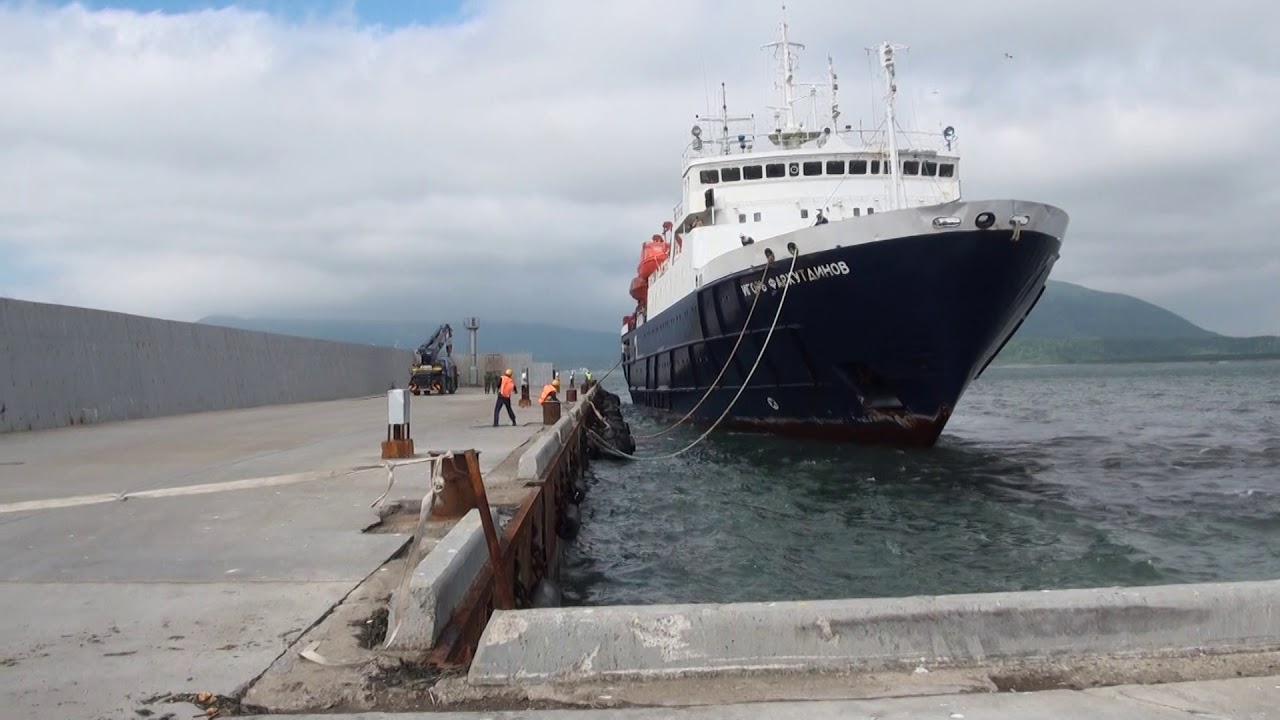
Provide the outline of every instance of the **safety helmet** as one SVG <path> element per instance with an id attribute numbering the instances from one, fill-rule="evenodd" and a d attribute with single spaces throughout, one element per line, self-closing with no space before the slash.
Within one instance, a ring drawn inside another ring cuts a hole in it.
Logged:
<path id="1" fill-rule="evenodd" d="M 513 370 L 511 369 L 506 369 L 504 374 L 509 377 L 513 375 Z"/>
<path id="2" fill-rule="evenodd" d="M 560 387 L 560 382 L 558 378 L 557 379 L 553 379 L 552 383 L 553 387 Z"/>

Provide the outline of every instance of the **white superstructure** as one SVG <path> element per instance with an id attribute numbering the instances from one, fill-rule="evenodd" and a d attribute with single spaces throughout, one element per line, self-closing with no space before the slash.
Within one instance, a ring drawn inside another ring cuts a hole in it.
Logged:
<path id="1" fill-rule="evenodd" d="M 885 83 L 885 114 L 879 126 L 869 131 L 840 123 L 837 77 L 828 56 L 828 78 L 825 84 L 810 84 L 810 93 L 797 98 L 794 74 L 796 52 L 804 46 L 791 40 L 785 16 L 781 24 L 781 40 L 764 46 L 778 51 L 780 104 L 774 108 L 773 123 L 765 134 L 757 132 L 754 118 L 729 117 L 722 93 L 720 117 L 697 118 L 683 156 L 682 201 L 675 207 L 673 225 L 680 242 L 673 242 L 668 260 L 650 277 L 646 303 L 634 321 L 642 323 L 714 278 L 705 273 L 709 265 L 725 268 L 724 256 L 742 248 L 745 242 L 757 242 L 814 226 L 820 211 L 830 223 L 865 223 L 868 233 L 855 233 L 863 242 L 877 239 L 871 228 L 884 224 L 867 220 L 876 214 L 959 201 L 961 194 L 958 147 L 953 127 L 938 133 L 904 131 L 895 117 L 896 55 L 904 47 L 885 43 L 868 50 L 876 55 Z M 807 122 L 797 119 L 796 104 L 809 104 L 813 111 Z M 824 89 L 827 115 L 817 118 L 819 91 Z M 746 254 L 738 253 L 743 259 L 738 271 L 753 264 Z"/>

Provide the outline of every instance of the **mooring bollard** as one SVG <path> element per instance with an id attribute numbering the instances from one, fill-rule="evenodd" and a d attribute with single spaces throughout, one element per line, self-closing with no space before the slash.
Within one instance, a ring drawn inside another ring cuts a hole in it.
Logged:
<path id="1" fill-rule="evenodd" d="M 578 391 L 576 387 L 570 386 L 566 392 L 566 401 L 570 403 L 575 403 L 578 398 Z"/>
<path id="2" fill-rule="evenodd" d="M 388 416 L 387 439 L 381 443 L 381 457 L 385 459 L 414 457 L 414 447 L 410 432 L 411 396 L 405 389 L 392 389 L 387 392 L 388 404 Z"/>
<path id="3" fill-rule="evenodd" d="M 558 401 L 552 401 L 550 400 L 542 404 L 543 412 L 543 419 L 544 425 L 553 425 L 561 419 L 561 403 Z"/>

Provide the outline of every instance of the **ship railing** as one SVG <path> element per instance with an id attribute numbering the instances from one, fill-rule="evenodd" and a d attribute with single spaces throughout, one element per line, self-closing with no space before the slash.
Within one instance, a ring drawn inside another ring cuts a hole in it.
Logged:
<path id="1" fill-rule="evenodd" d="M 703 139 L 699 149 L 695 149 L 695 143 L 691 141 L 685 145 L 682 155 L 682 163 L 686 165 L 693 160 L 731 157 L 749 152 L 777 150 L 764 134 L 743 134 L 744 139 L 741 143 L 735 135 L 726 140 L 720 138 Z M 900 152 L 935 152 L 950 155 L 959 155 L 959 141 L 954 135 L 949 142 L 942 132 L 916 131 L 901 131 L 897 133 Z M 848 127 L 834 132 L 852 147 L 855 152 L 888 152 L 888 139 L 883 131 Z M 799 153 L 822 152 L 824 148 L 813 141 L 793 151 Z M 727 145 L 729 152 L 723 152 Z"/>

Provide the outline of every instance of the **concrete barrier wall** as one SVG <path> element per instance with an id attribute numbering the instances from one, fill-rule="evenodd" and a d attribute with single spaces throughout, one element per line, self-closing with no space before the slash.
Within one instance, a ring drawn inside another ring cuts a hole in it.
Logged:
<path id="1" fill-rule="evenodd" d="M 529 383 L 531 398 L 536 402 L 541 393 L 543 387 L 553 379 L 554 368 L 552 363 L 546 362 L 534 362 L 529 365 Z M 561 393 L 568 388 L 568 380 L 567 376 L 562 381 L 562 386 Z"/>
<path id="2" fill-rule="evenodd" d="M 548 430 L 542 432 L 519 458 L 517 468 L 517 480 L 541 480 L 560 449 L 572 439 L 572 428 L 582 413 L 589 412 L 587 408 L 595 392 L 594 388 L 580 396 L 577 403 L 563 405 L 561 418 Z"/>
<path id="3" fill-rule="evenodd" d="M 405 388 L 413 351 L 299 338 L 81 308 L 0 298 L 0 433 L 188 413 L 367 396 L 385 393 L 393 385 Z"/>
<path id="4" fill-rule="evenodd" d="M 878 670 L 922 665 L 961 666 L 996 660 L 1102 656 L 1131 658 L 1280 649 L 1280 581 L 1251 582 L 800 602 L 552 608 L 495 612 L 483 634 L 468 675 L 473 684 L 512 684 L 721 675 L 766 671 Z"/>

